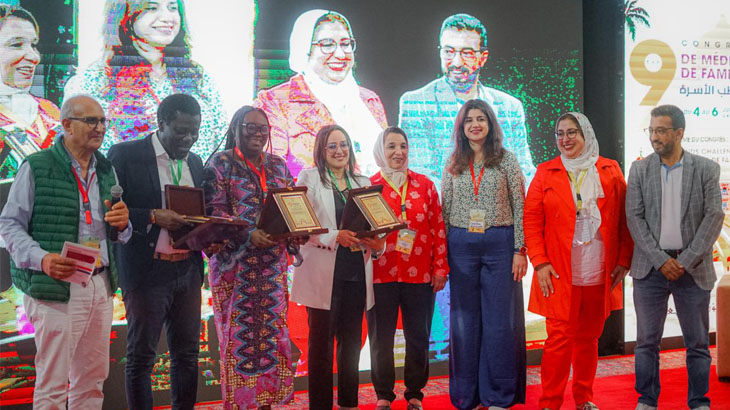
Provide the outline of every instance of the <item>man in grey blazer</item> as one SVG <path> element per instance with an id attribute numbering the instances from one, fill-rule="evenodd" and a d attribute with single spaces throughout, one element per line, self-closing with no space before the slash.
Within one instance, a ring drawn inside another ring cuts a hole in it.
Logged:
<path id="1" fill-rule="evenodd" d="M 640 395 L 636 410 L 656 410 L 660 388 L 659 375 L 659 346 L 667 313 L 667 304 L 670 293 L 674 299 L 686 349 L 688 380 L 688 407 L 694 410 L 709 410 L 710 402 L 708 397 L 711 357 L 709 351 L 709 309 L 710 293 L 716 280 L 712 259 L 712 248 L 721 230 L 724 216 L 719 185 L 720 166 L 709 159 L 684 151 L 681 146 L 685 124 L 684 114 L 677 106 L 663 105 L 652 109 L 650 126 L 647 130 L 655 153 L 633 163 L 629 175 L 626 203 L 627 223 L 635 244 L 630 274 L 634 279 L 634 302 L 637 315 L 637 345 L 635 351 L 636 390 Z"/>

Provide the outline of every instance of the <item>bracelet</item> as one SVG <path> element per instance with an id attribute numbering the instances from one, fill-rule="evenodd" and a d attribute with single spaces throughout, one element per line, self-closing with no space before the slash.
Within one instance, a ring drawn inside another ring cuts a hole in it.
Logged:
<path id="1" fill-rule="evenodd" d="M 156 210 L 152 209 L 150 211 L 150 223 L 154 225 L 155 223 L 156 225 L 155 211 Z"/>

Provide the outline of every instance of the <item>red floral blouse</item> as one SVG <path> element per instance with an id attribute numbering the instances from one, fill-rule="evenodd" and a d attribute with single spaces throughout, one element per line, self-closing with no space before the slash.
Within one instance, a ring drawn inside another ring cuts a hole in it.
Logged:
<path id="1" fill-rule="evenodd" d="M 430 283 L 432 275 L 447 276 L 449 272 L 447 257 L 447 246 L 445 229 L 441 206 L 436 188 L 433 182 L 424 175 L 408 170 L 408 188 L 406 194 L 406 215 L 409 229 L 416 231 L 413 247 L 410 255 L 396 250 L 398 232 L 391 232 L 386 239 L 386 250 L 383 255 L 374 261 L 374 283 L 404 282 L 409 283 Z M 401 218 L 401 201 L 400 192 L 396 192 L 385 180 L 379 172 L 370 178 L 372 185 L 383 185 L 383 197 L 397 216 Z"/>

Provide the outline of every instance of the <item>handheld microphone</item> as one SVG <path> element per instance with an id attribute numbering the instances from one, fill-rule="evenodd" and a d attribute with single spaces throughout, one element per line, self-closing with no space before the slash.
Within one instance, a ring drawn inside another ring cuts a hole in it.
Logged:
<path id="1" fill-rule="evenodd" d="M 112 186 L 110 191 L 111 195 L 111 206 L 113 207 L 116 203 L 120 202 L 123 192 L 123 188 L 119 185 Z M 112 226 L 110 233 L 110 240 L 114 242 L 118 240 L 118 228 Z"/>

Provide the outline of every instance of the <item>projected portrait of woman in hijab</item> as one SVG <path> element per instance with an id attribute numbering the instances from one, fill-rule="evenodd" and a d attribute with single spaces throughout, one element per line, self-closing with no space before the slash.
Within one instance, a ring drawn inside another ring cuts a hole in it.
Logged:
<path id="1" fill-rule="evenodd" d="M 115 143 L 144 137 L 157 127 L 156 111 L 160 101 L 170 94 L 183 93 L 196 97 L 202 109 L 200 135 L 192 150 L 206 160 L 222 139 L 227 123 L 220 94 L 210 75 L 197 63 L 191 59 L 191 51 L 189 27 L 184 0 L 107 0 L 104 9 L 106 20 L 103 25 L 104 52 L 101 58 L 94 62 L 69 80 L 65 88 L 65 98 L 81 93 L 90 94 L 101 103 L 111 123 L 100 151 L 105 152 Z"/>
<path id="2" fill-rule="evenodd" d="M 253 105 L 265 111 L 271 124 L 271 136 L 273 153 L 286 159 L 292 175 L 296 177 L 301 169 L 314 166 L 313 151 L 315 136 L 320 128 L 329 124 L 337 124 L 345 128 L 352 138 L 356 157 L 362 174 L 369 176 L 378 170 L 372 157 L 373 144 L 379 134 L 387 125 L 386 115 L 381 100 L 374 92 L 359 86 L 352 74 L 357 43 L 348 20 L 338 12 L 315 9 L 301 14 L 296 20 L 290 38 L 290 49 L 289 66 L 296 74 L 289 81 L 259 93 Z"/>
<path id="3" fill-rule="evenodd" d="M 17 6 L 0 5 L 0 165 L 0 180 L 11 179 L 25 156 L 51 145 L 56 132 L 54 128 L 59 125 L 59 108 L 48 100 L 30 94 L 31 85 L 41 56 L 37 48 L 39 40 L 39 27 L 34 17 L 26 10 Z"/>

